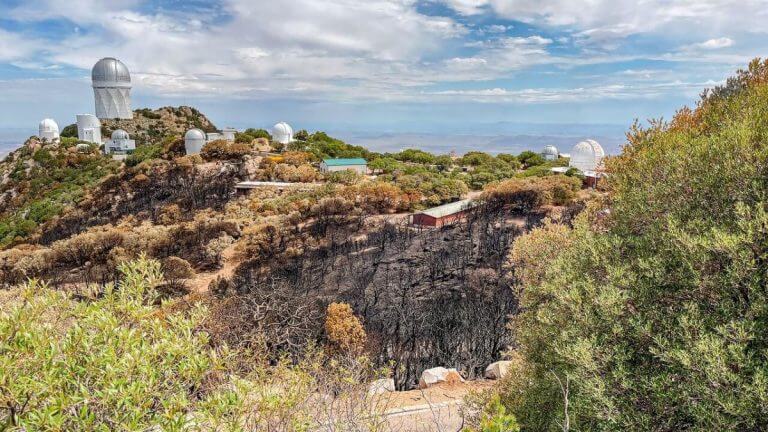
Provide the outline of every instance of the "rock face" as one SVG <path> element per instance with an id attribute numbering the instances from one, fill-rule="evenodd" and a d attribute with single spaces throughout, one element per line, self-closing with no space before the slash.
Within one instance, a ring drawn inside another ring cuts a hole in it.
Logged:
<path id="1" fill-rule="evenodd" d="M 171 135 L 182 137 L 188 129 L 197 128 L 207 132 L 215 131 L 216 127 L 208 118 L 196 109 L 188 106 L 179 107 L 163 107 L 155 110 L 145 109 L 135 110 L 133 119 L 102 119 L 102 136 L 110 136 L 113 131 L 119 129 L 125 130 L 129 134 L 130 138 L 136 140 L 137 144 L 155 144 L 161 142 L 164 137 Z"/>
<path id="2" fill-rule="evenodd" d="M 508 373 L 510 366 L 512 362 L 508 361 L 499 361 L 489 365 L 485 370 L 485 378 L 495 380 L 501 379 Z"/>
<path id="3" fill-rule="evenodd" d="M 423 371 L 419 380 L 419 388 L 423 389 L 431 387 L 438 384 L 445 383 L 453 384 L 463 382 L 464 380 L 455 368 L 448 369 L 443 367 L 436 367 Z"/>
<path id="4" fill-rule="evenodd" d="M 389 378 L 387 379 L 382 379 L 376 380 L 371 383 L 369 387 L 368 394 L 371 395 L 377 395 L 395 391 L 395 386 L 394 379 Z"/>

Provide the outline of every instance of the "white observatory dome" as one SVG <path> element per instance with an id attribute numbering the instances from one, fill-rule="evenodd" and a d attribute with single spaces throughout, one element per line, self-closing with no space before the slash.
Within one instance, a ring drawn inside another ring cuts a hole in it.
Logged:
<path id="1" fill-rule="evenodd" d="M 111 138 L 113 141 L 124 140 L 128 140 L 129 138 L 129 134 L 125 131 L 121 129 L 117 129 L 112 133 Z"/>
<path id="2" fill-rule="evenodd" d="M 559 151 L 558 150 L 555 146 L 551 145 L 546 145 L 548 146 L 545 146 L 541 154 L 545 160 L 554 160 L 558 159 L 559 155 Z"/>
<path id="3" fill-rule="evenodd" d="M 47 118 L 42 120 L 39 124 L 39 130 L 38 137 L 44 140 L 50 141 L 52 142 L 59 139 L 59 128 L 57 123 L 52 119 Z"/>
<path id="4" fill-rule="evenodd" d="M 287 144 L 293 141 L 293 131 L 292 127 L 288 124 L 284 122 L 280 122 L 275 124 L 273 128 L 272 135 L 274 141 L 279 142 L 283 144 Z"/>
<path id="5" fill-rule="evenodd" d="M 575 145 L 571 153 L 570 163 L 570 167 L 576 168 L 582 172 L 594 171 L 600 166 L 605 155 L 604 150 L 598 142 L 594 140 L 588 139 Z"/>
<path id="6" fill-rule="evenodd" d="M 129 71 L 125 64 L 114 58 L 109 57 L 99 60 L 94 66 L 92 70 L 92 84 L 94 91 L 95 98 L 96 116 L 101 119 L 133 119 L 133 114 L 131 107 L 131 100 L 130 96 L 131 86 L 131 80 Z"/>
<path id="7" fill-rule="evenodd" d="M 197 154 L 201 152 L 202 148 L 206 143 L 206 135 L 202 130 L 195 128 L 187 131 L 184 138 L 186 154 L 189 155 L 193 154 Z"/>

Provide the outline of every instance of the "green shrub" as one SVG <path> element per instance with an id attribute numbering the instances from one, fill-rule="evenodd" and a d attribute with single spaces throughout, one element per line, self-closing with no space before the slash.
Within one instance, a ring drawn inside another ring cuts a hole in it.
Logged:
<path id="1" fill-rule="evenodd" d="M 233 143 L 223 140 L 215 140 L 204 145 L 200 153 L 203 159 L 207 161 L 222 160 L 228 160 L 241 159 L 246 155 L 250 153 L 252 149 L 249 144 L 237 143 L 238 142 Z"/>
<path id="2" fill-rule="evenodd" d="M 707 93 L 695 110 L 681 110 L 670 123 L 654 122 L 648 127 L 633 126 L 622 155 L 608 162 L 610 199 L 593 204 L 579 217 L 562 248 L 549 252 L 549 264 L 541 277 L 519 283 L 521 314 L 514 319 L 515 336 L 535 378 L 526 389 L 527 400 L 535 400 L 534 394 L 550 394 L 540 403 L 538 412 L 550 417 L 536 423 L 528 422 L 531 404 L 507 404 L 526 430 L 553 430 L 562 419 L 563 396 L 550 392 L 554 376 L 569 381 L 570 428 L 583 431 L 636 430 L 746 431 L 766 429 L 765 396 L 768 392 L 768 295 L 765 290 L 768 249 L 768 83 L 768 62 L 755 63 L 724 87 Z"/>
<path id="3" fill-rule="evenodd" d="M 126 158 L 125 162 L 127 166 L 132 167 L 137 165 L 144 161 L 154 159 L 160 158 L 163 152 L 163 144 L 154 144 L 152 145 L 146 145 L 138 146 L 134 152 Z"/>

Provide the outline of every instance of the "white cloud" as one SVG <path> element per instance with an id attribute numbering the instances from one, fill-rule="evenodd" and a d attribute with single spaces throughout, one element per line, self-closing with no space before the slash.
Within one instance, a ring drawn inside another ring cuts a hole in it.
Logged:
<path id="1" fill-rule="evenodd" d="M 704 49 L 719 49 L 733 46 L 735 42 L 731 39 L 726 37 L 720 37 L 722 38 L 710 39 L 701 43 L 695 45 L 696 47 Z"/>
<path id="2" fill-rule="evenodd" d="M 0 29 L 0 61 L 13 61 L 26 58 L 40 48 L 40 44 L 34 41 L 27 40 L 19 35 Z"/>
<path id="3" fill-rule="evenodd" d="M 608 84 L 599 86 L 570 88 L 533 88 L 512 90 L 501 88 L 463 90 L 449 90 L 430 92 L 423 94 L 431 97 L 489 103 L 546 103 L 583 102 L 610 99 L 622 100 L 629 99 L 650 99 L 666 95 L 671 91 L 693 94 L 698 94 L 702 88 L 720 84 L 714 81 L 696 82 L 671 81 L 657 84 L 629 85 L 625 84 Z"/>
<path id="4" fill-rule="evenodd" d="M 702 35 L 712 31 L 728 32 L 732 31 L 762 33 L 768 32 L 764 24 L 768 16 L 768 0 L 748 0 L 737 2 L 730 0 L 649 0 L 642 1 L 630 0 L 595 0 L 585 1 L 563 0 L 442 0 L 445 4 L 464 14 L 482 13 L 487 7 L 500 17 L 539 25 L 568 28 L 579 32 L 583 37 L 599 42 L 644 33 L 656 33 L 662 35 L 672 33 L 681 35 L 690 34 Z"/>

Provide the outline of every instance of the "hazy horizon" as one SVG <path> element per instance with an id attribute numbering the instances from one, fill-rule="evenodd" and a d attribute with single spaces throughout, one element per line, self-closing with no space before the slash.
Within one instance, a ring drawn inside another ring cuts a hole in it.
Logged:
<path id="1" fill-rule="evenodd" d="M 479 150 L 494 154 L 499 153 L 509 153 L 518 154 L 525 150 L 539 151 L 546 145 L 555 145 L 561 152 L 568 153 L 571 147 L 581 140 L 588 138 L 596 139 L 602 144 L 607 154 L 618 154 L 623 143 L 625 127 L 620 125 L 526 124 L 507 123 L 508 124 L 464 126 L 456 125 L 448 130 L 440 132 L 428 131 L 356 130 L 329 128 L 319 126 L 306 128 L 310 131 L 322 130 L 351 144 L 360 145 L 377 152 L 396 152 L 406 148 L 417 148 L 434 153 L 445 154 L 454 151 L 461 154 L 471 151 Z M 31 136 L 37 133 L 36 128 L 0 128 L 0 158 L 19 147 Z M 235 125 L 241 130 L 247 127 L 270 127 L 266 125 Z M 471 133 L 474 128 L 483 132 Z M 59 124 L 62 129 L 67 124 Z"/>

